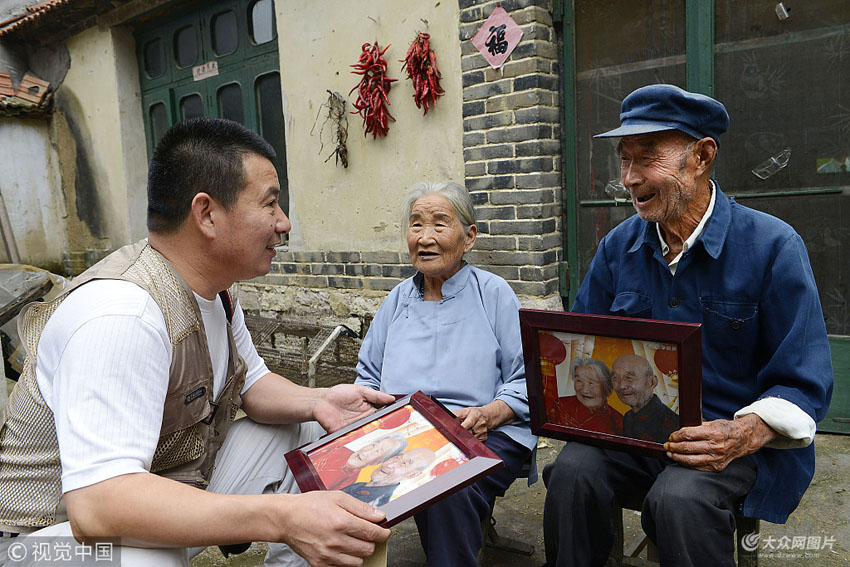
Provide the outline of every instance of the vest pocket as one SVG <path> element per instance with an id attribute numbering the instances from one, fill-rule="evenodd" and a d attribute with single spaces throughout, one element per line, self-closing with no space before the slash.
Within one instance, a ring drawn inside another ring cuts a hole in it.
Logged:
<path id="1" fill-rule="evenodd" d="M 189 427 L 161 437 L 152 460 L 151 473 L 159 473 L 194 460 L 204 455 L 205 449 L 204 437 L 200 430 L 200 425 L 196 423 Z"/>

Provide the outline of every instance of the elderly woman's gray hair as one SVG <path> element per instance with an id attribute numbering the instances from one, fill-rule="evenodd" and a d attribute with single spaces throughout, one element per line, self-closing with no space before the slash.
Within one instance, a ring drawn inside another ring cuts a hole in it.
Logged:
<path id="1" fill-rule="evenodd" d="M 372 441 L 370 444 L 374 444 L 379 443 L 387 439 L 391 439 L 396 443 L 392 450 L 386 453 L 381 460 L 384 461 L 401 454 L 404 452 L 408 445 L 408 441 L 399 433 L 390 433 Z"/>
<path id="2" fill-rule="evenodd" d="M 605 363 L 596 359 L 586 358 L 578 358 L 571 362 L 570 375 L 575 382 L 575 373 L 578 368 L 586 366 L 591 368 L 597 375 L 600 379 L 605 390 L 606 396 L 610 395 L 613 390 L 612 377 L 612 373 Z"/>
<path id="3" fill-rule="evenodd" d="M 416 201 L 424 195 L 433 194 L 439 194 L 445 198 L 452 204 L 466 232 L 475 222 L 475 213 L 472 201 L 468 191 L 464 186 L 454 182 L 421 182 L 414 185 L 409 189 L 403 210 L 402 223 L 403 231 L 406 232 L 411 212 Z"/>

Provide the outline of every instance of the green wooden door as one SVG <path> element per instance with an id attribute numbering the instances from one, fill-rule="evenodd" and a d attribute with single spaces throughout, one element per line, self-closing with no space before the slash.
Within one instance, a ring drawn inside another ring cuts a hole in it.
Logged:
<path id="1" fill-rule="evenodd" d="M 210 4 L 206 2 L 173 2 L 134 22 L 148 153 L 149 158 L 164 132 L 177 121 L 196 116 L 222 117 L 237 121 L 266 138 L 277 153 L 276 165 L 281 184 L 280 205 L 288 214 L 289 204 L 285 148 L 285 138 L 274 5 L 273 0 L 229 0 Z"/>
<path id="2" fill-rule="evenodd" d="M 818 431 L 837 433 L 850 434 L 850 336 L 838 336 L 834 335 L 829 337 L 835 378 L 835 383 L 831 405 L 825 419 L 818 424 Z"/>

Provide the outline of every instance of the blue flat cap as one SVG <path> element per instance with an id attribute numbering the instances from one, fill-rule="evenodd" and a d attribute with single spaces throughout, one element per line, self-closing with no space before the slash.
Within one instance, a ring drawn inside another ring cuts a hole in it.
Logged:
<path id="1" fill-rule="evenodd" d="M 639 88 L 628 95 L 622 102 L 620 116 L 621 126 L 613 130 L 593 136 L 597 138 L 604 137 L 621 137 L 675 129 L 683 132 L 697 139 L 711 137 L 719 144 L 719 135 L 725 132 L 729 125 L 729 116 L 724 105 L 718 101 L 705 95 L 689 92 L 673 85 L 657 84 Z"/>

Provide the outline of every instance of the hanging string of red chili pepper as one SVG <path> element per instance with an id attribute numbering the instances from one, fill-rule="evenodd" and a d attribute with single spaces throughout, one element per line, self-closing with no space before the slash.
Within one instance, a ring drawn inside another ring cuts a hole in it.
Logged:
<path id="1" fill-rule="evenodd" d="M 373 134 L 373 140 L 378 136 L 385 137 L 388 131 L 388 119 L 396 120 L 389 112 L 387 108 L 389 104 L 388 95 L 391 88 L 391 83 L 397 80 L 386 77 L 387 63 L 383 56 L 390 45 L 381 50 L 377 42 L 373 44 L 365 43 L 361 46 L 362 51 L 358 63 L 350 66 L 357 69 L 351 72 L 362 76 L 360 83 L 350 90 L 349 95 L 357 89 L 359 95 L 353 106 L 357 110 L 351 114 L 359 114 L 363 118 L 365 129 L 364 135 Z"/>
<path id="2" fill-rule="evenodd" d="M 430 34 L 419 32 L 410 47 L 405 58 L 399 61 L 404 63 L 402 70 L 407 68 L 408 78 L 413 81 L 414 91 L 413 97 L 418 108 L 423 108 L 426 115 L 430 107 L 434 107 L 438 96 L 443 96 L 444 92 L 439 83 L 441 76 L 437 65 L 435 52 L 431 49 L 429 44 Z"/>

